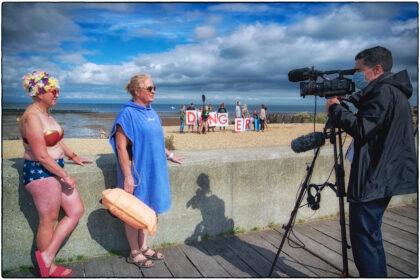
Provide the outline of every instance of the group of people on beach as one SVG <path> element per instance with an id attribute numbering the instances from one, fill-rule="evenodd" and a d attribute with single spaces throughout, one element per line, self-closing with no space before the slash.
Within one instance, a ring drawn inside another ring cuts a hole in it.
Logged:
<path id="1" fill-rule="evenodd" d="M 395 74 L 391 72 L 393 62 L 391 51 L 379 46 L 362 51 L 356 55 L 353 80 L 359 91 L 351 95 L 352 101 L 359 111 L 355 114 L 341 104 L 336 97 L 327 100 L 326 109 L 333 125 L 352 135 L 351 168 L 347 193 L 349 205 L 349 222 L 351 246 L 355 263 L 361 277 L 387 277 L 386 261 L 381 232 L 382 217 L 392 196 L 418 192 L 418 169 L 409 99 L 412 94 L 412 86 L 406 70 Z M 63 242 L 76 226 L 85 210 L 76 187 L 76 180 L 64 168 L 64 158 L 82 166 L 93 161 L 78 156 L 63 143 L 64 130 L 50 114 L 49 109 L 55 106 L 60 95 L 58 81 L 46 72 L 38 71 L 26 75 L 23 79 L 24 88 L 33 100 L 20 119 L 19 125 L 24 147 L 23 184 L 32 197 L 39 217 L 39 223 L 35 240 L 37 249 L 35 255 L 41 277 L 70 277 L 74 270 L 55 264 L 54 259 Z M 154 210 L 157 215 L 168 211 L 171 206 L 167 160 L 181 165 L 183 157 L 176 156 L 165 148 L 164 136 L 160 118 L 151 106 L 156 92 L 156 87 L 148 74 L 137 74 L 131 78 L 126 88 L 131 97 L 117 116 L 110 134 L 110 143 L 117 159 L 117 186 L 132 194 Z M 125 231 L 130 251 L 127 261 L 143 268 L 150 268 L 155 262 L 164 260 L 163 254 L 148 248 L 148 230 L 134 228 L 124 222 Z M 234 117 L 249 116 L 245 107 L 241 109 L 238 101 Z M 264 128 L 266 116 L 265 108 L 262 104 L 258 117 Z M 213 109 L 209 106 L 203 108 L 202 128 L 206 131 L 206 113 Z M 65 212 L 64 217 L 58 220 L 60 208 Z M 192 103 L 187 110 L 195 109 Z M 222 103 L 218 111 L 225 107 Z"/>
<path id="2" fill-rule="evenodd" d="M 179 114 L 180 116 L 180 133 L 184 133 L 184 131 L 186 120 L 186 111 L 189 110 L 198 110 L 201 117 L 197 118 L 196 124 L 188 124 L 188 131 L 192 133 L 205 134 L 210 131 L 215 132 L 215 126 L 209 126 L 208 120 L 210 112 L 215 112 L 212 104 L 206 105 L 197 109 L 195 107 L 194 103 L 191 103 L 187 110 L 184 105 L 181 106 Z M 241 101 L 237 101 L 235 109 L 235 118 L 252 118 L 253 127 L 254 131 L 259 131 L 264 132 L 264 128 L 268 128 L 268 123 L 267 119 L 266 114 L 267 107 L 262 103 L 260 107 L 260 111 L 254 110 L 253 114 L 251 115 L 246 104 L 244 104 L 241 109 L 240 102 Z M 227 113 L 224 103 L 221 103 L 216 113 Z M 219 128 L 220 131 L 225 131 L 226 127 L 224 126 Z M 197 126 L 197 130 L 195 132 L 195 126 Z"/>
<path id="3" fill-rule="evenodd" d="M 267 107 L 263 104 L 260 105 L 260 111 L 254 110 L 252 116 L 251 116 L 249 112 L 246 104 L 243 105 L 241 110 L 240 101 L 237 101 L 235 109 L 235 118 L 251 118 L 252 120 L 254 131 L 259 131 L 264 132 L 264 129 L 269 127 L 268 126 L 267 116 L 266 113 Z"/>
<path id="4" fill-rule="evenodd" d="M 64 136 L 64 130 L 50 114 L 50 108 L 56 105 L 60 94 L 58 80 L 43 71 L 36 71 L 23 77 L 23 84 L 33 101 L 24 112 L 19 122 L 19 129 L 22 137 L 24 149 L 23 184 L 32 197 L 39 217 L 39 222 L 35 240 L 37 249 L 35 255 L 40 277 L 70 277 L 74 270 L 56 264 L 54 260 L 60 247 L 69 234 L 73 231 L 85 210 L 76 186 L 77 182 L 64 168 L 64 158 L 82 166 L 93 161 L 86 158 L 81 158 L 67 147 L 62 140 Z M 165 148 L 164 136 L 160 118 L 150 105 L 154 100 L 156 88 L 148 74 L 137 74 L 131 78 L 126 87 L 132 98 L 124 106 L 117 116 L 110 134 L 110 143 L 117 159 L 117 187 L 122 188 L 152 208 L 158 216 L 168 210 L 171 206 L 167 160 L 181 164 L 184 157 L 176 156 Z M 131 250 L 126 261 L 146 269 L 165 258 L 162 254 L 148 247 L 148 229 L 137 229 L 124 222 L 126 236 Z M 60 208 L 64 210 L 65 216 L 58 221 Z"/>
<path id="5" fill-rule="evenodd" d="M 186 121 L 186 110 L 197 110 L 200 112 L 200 117 L 196 119 L 196 124 L 188 124 L 188 130 L 192 133 L 205 134 L 210 131 L 215 132 L 214 127 L 210 126 L 208 122 L 209 114 L 215 111 L 212 104 L 206 105 L 197 109 L 195 107 L 194 103 L 191 103 L 189 107 L 185 110 L 185 105 L 182 105 L 179 112 L 180 116 L 180 133 L 184 133 L 184 129 Z M 225 108 L 224 103 L 221 103 L 216 113 L 225 113 L 227 112 Z M 225 130 L 225 127 L 219 127 L 220 130 Z M 197 130 L 195 132 L 195 126 L 197 126 Z"/>

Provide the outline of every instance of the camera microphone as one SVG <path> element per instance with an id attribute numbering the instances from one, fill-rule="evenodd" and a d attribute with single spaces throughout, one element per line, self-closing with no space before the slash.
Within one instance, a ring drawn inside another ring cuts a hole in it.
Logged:
<path id="1" fill-rule="evenodd" d="M 302 136 L 301 136 L 293 140 L 292 139 L 291 146 L 292 150 L 297 153 L 305 152 L 322 146 L 325 144 L 325 136 L 323 132 L 313 132 L 306 135 Z"/>
<path id="2" fill-rule="evenodd" d="M 292 70 L 288 73 L 289 81 L 293 82 L 297 82 L 307 80 L 311 78 L 315 78 L 319 75 L 322 75 L 323 73 L 322 71 L 316 70 L 307 67 L 305 68 L 301 68 Z"/>

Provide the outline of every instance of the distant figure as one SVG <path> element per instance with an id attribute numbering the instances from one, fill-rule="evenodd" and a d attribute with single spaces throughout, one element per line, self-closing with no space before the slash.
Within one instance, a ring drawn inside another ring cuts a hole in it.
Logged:
<path id="1" fill-rule="evenodd" d="M 242 118 L 249 118 L 250 116 L 248 109 L 246 104 L 244 104 L 242 110 Z"/>
<path id="2" fill-rule="evenodd" d="M 265 121 L 266 117 L 265 106 L 262 104 L 260 107 L 259 121 L 260 129 L 261 132 L 264 132 Z"/>
<path id="3" fill-rule="evenodd" d="M 268 125 L 268 120 L 266 116 L 264 124 L 266 130 L 267 129 L 269 128 Z M 267 107 L 268 106 L 264 105 L 265 109 L 264 107 L 265 111 L 265 112 L 267 116 Z"/>
<path id="4" fill-rule="evenodd" d="M 200 134 L 201 123 L 202 121 L 202 115 L 203 109 L 201 106 L 200 109 L 197 111 L 201 114 L 197 114 L 197 133 Z M 198 116 L 199 115 L 201 116 Z"/>
<path id="5" fill-rule="evenodd" d="M 208 124 L 209 110 L 207 105 L 205 105 L 203 112 L 202 110 L 201 119 L 201 123 L 199 131 L 200 132 L 198 133 L 203 132 L 203 134 L 206 134 L 206 132 L 208 129 Z"/>
<path id="6" fill-rule="evenodd" d="M 218 113 L 227 113 L 227 111 L 223 102 L 218 109 Z M 219 127 L 219 130 L 223 130 L 221 129 L 223 128 L 224 132 L 226 127 L 224 126 L 222 127 Z"/>
<path id="7" fill-rule="evenodd" d="M 214 109 L 212 104 L 209 104 L 208 110 L 209 108 L 209 113 L 214 112 Z M 211 128 L 212 132 L 215 132 L 214 128 L 215 130 L 215 128 L 213 125 L 212 127 L 208 127 L 208 131 L 210 131 Z"/>
<path id="8" fill-rule="evenodd" d="M 106 132 L 107 134 L 106 129 L 107 128 L 101 128 L 100 131 L 100 137 L 101 139 L 105 139 L 106 137 Z"/>
<path id="9" fill-rule="evenodd" d="M 194 130 L 194 124 L 188 124 L 188 131 L 192 130 L 191 131 L 193 134 Z M 191 103 L 189 107 L 188 106 L 187 110 L 196 110 L 194 106 L 194 103 Z"/>
<path id="10" fill-rule="evenodd" d="M 184 131 L 185 115 L 185 105 L 182 105 L 180 111 L 180 133 L 183 133 Z"/>
<path id="11" fill-rule="evenodd" d="M 237 101 L 237 103 L 235 109 L 235 118 L 242 118 L 242 113 L 240 105 L 240 101 Z"/>
<path id="12" fill-rule="evenodd" d="M 258 125 L 259 121 L 259 118 L 257 110 L 254 110 L 253 115 L 253 121 L 254 131 L 258 131 L 259 129 Z"/>

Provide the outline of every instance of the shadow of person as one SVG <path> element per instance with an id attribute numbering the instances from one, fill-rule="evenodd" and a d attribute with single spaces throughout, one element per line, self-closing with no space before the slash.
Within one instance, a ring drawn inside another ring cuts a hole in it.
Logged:
<path id="1" fill-rule="evenodd" d="M 91 212 L 88 217 L 87 227 L 92 238 L 108 252 L 121 253 L 129 250 L 124 228 L 122 221 L 115 216 L 108 210 L 105 208 L 101 208 Z M 117 174 L 115 162 L 116 158 L 114 154 L 100 154 L 96 161 L 96 164 L 103 174 L 105 189 L 115 188 L 117 184 L 116 174 Z M 98 201 L 102 204 L 102 198 Z"/>
<path id="2" fill-rule="evenodd" d="M 115 160 L 116 162 L 116 158 L 114 154 L 100 154 L 96 161 L 96 164 L 98 168 L 102 171 L 104 179 L 105 188 L 113 188 L 117 185 L 116 173 L 117 175 Z"/>
<path id="3" fill-rule="evenodd" d="M 186 207 L 190 207 L 193 209 L 199 209 L 202 216 L 202 220 L 196 227 L 193 234 L 184 241 L 187 242 L 198 241 L 207 236 L 213 236 L 218 234 L 232 231 L 234 227 L 234 222 L 232 219 L 225 217 L 225 204 L 223 200 L 211 193 L 210 186 L 210 181 L 208 175 L 201 173 L 197 179 L 197 184 L 199 187 L 196 192 L 196 195 L 187 202 Z"/>
<path id="4" fill-rule="evenodd" d="M 200 251 L 205 255 L 213 257 L 221 267 L 216 269 L 225 269 L 227 273 L 234 277 L 267 277 L 278 248 L 266 241 L 256 233 L 237 235 L 233 235 L 235 225 L 233 220 L 225 216 L 225 202 L 211 192 L 209 175 L 201 173 L 196 180 L 198 187 L 195 195 L 187 202 L 186 207 L 200 210 L 202 217 L 202 221 L 196 225 L 194 232 L 189 237 L 185 239 L 185 245 L 194 247 Z M 273 276 L 309 277 L 310 276 L 300 271 L 295 268 L 296 260 L 292 267 L 290 261 L 281 256 L 276 265 Z M 214 237 L 221 234 L 225 237 Z"/>
<path id="5" fill-rule="evenodd" d="M 87 226 L 91 237 L 108 252 L 120 253 L 124 252 L 129 251 L 129 248 L 127 240 L 124 229 L 123 222 L 119 219 L 110 215 L 106 209 L 103 208 L 92 211 L 89 215 L 88 218 Z"/>

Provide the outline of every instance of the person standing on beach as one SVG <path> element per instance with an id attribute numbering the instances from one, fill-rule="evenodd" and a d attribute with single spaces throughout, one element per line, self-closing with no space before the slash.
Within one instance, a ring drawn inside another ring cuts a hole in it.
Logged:
<path id="1" fill-rule="evenodd" d="M 200 134 L 200 128 L 202 128 L 201 126 L 203 114 L 202 115 L 203 111 L 203 109 L 201 106 L 199 110 L 198 109 L 197 118 L 197 133 Z"/>
<path id="2" fill-rule="evenodd" d="M 260 107 L 259 119 L 260 131 L 263 132 L 264 132 L 264 128 L 266 116 L 265 106 L 262 104 Z"/>
<path id="3" fill-rule="evenodd" d="M 226 113 L 227 111 L 223 102 L 218 109 L 218 113 Z M 223 126 L 223 130 L 225 131 L 225 126 Z M 222 127 L 219 127 L 219 130 L 222 130 Z"/>
<path id="4" fill-rule="evenodd" d="M 264 128 L 266 129 L 270 128 L 268 126 L 267 111 L 267 107 L 268 106 L 264 105 L 265 113 L 266 115 L 264 123 Z"/>
<path id="5" fill-rule="evenodd" d="M 183 157 L 176 156 L 165 148 L 165 142 L 161 119 L 151 106 L 156 92 L 156 88 L 148 74 L 137 74 L 131 78 L 126 88 L 132 97 L 124 106 L 117 116 L 111 132 L 110 143 L 117 158 L 117 187 L 122 188 L 127 192 L 132 194 L 151 208 L 158 214 L 162 214 L 170 209 L 171 205 L 167 160 L 180 164 Z M 130 253 L 127 262 L 132 263 L 142 268 L 148 268 L 154 264 L 153 260 L 158 261 L 164 260 L 164 256 L 148 247 L 148 234 L 147 229 L 136 229 L 124 223 L 125 230 L 130 249 Z"/>
<path id="6" fill-rule="evenodd" d="M 240 101 L 237 101 L 237 103 L 235 109 L 235 118 L 242 118 L 242 111 L 240 105 Z"/>
<path id="7" fill-rule="evenodd" d="M 183 133 L 184 131 L 185 115 L 185 105 L 183 105 L 181 106 L 180 115 L 180 133 Z"/>
<path id="8" fill-rule="evenodd" d="M 60 247 L 69 234 L 73 231 L 84 212 L 84 207 L 76 187 L 76 180 L 64 170 L 64 155 L 75 163 L 81 165 L 92 162 L 88 159 L 80 158 L 63 143 L 64 130 L 49 113 L 50 108 L 56 105 L 59 97 L 59 88 L 58 81 L 46 72 L 36 71 L 23 77 L 24 88 L 29 91 L 29 96 L 33 98 L 33 103 L 26 109 L 21 118 L 19 125 L 24 147 L 23 182 L 25 188 L 32 196 L 39 219 L 39 223 L 36 235 L 36 249 L 35 255 L 41 277 L 69 277 L 73 274 L 73 270 L 55 264 L 54 259 Z M 65 216 L 58 221 L 60 207 L 64 210 Z"/>
<path id="9" fill-rule="evenodd" d="M 188 130 L 189 132 L 191 128 L 191 133 L 195 132 L 194 131 L 194 124 L 188 124 Z M 194 103 L 191 103 L 189 107 L 188 106 L 187 111 L 190 110 L 196 110 L 194 106 Z"/>
<path id="10" fill-rule="evenodd" d="M 242 118 L 249 118 L 250 116 L 248 109 L 246 104 L 244 104 L 242 110 Z"/>
<path id="11" fill-rule="evenodd" d="M 347 193 L 347 199 L 349 203 L 349 224 L 351 245 L 353 253 L 354 261 L 361 277 L 387 278 L 386 256 L 384 250 L 381 229 L 383 215 L 392 196 L 418 192 L 418 164 L 414 140 L 413 124 L 410 107 L 408 100 L 412 95 L 412 85 L 406 69 L 396 74 L 391 72 L 393 64 L 392 53 L 386 48 L 378 46 L 361 51 L 355 57 L 355 66 L 356 72 L 353 77 L 354 84 L 360 91 L 350 96 L 350 100 L 358 110 L 356 114 L 340 104 L 339 100 L 335 97 L 327 100 L 326 109 L 335 127 L 341 128 L 353 138 L 353 155 L 351 159 L 351 168 Z"/>
<path id="12" fill-rule="evenodd" d="M 211 113 L 214 112 L 214 109 L 212 104 L 209 104 L 208 110 L 210 114 Z M 210 131 L 211 128 L 212 132 L 215 132 L 215 128 L 213 125 L 212 127 L 208 127 L 208 131 Z"/>
<path id="13" fill-rule="evenodd" d="M 258 118 L 259 118 L 257 110 L 254 110 L 253 115 L 254 122 L 253 120 L 254 131 L 255 131 L 260 128 L 257 127 L 258 122 Z"/>
<path id="14" fill-rule="evenodd" d="M 209 110 L 207 105 L 205 105 L 201 115 L 201 124 L 199 130 L 199 135 L 202 131 L 203 134 L 206 134 L 206 131 L 208 131 L 208 124 Z"/>

